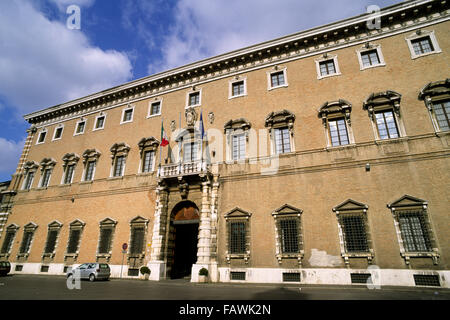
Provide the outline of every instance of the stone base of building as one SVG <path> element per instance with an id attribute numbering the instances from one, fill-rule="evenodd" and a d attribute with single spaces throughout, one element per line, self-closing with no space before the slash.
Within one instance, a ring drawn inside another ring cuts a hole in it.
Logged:
<path id="1" fill-rule="evenodd" d="M 439 282 L 439 286 L 429 285 L 435 287 L 450 288 L 450 270 L 425 270 L 381 269 L 374 267 L 366 269 L 309 268 L 290 269 L 274 268 L 247 268 L 237 269 L 226 267 L 219 267 L 215 264 L 193 264 L 191 282 L 199 282 L 198 272 L 202 268 L 207 268 L 209 274 L 208 281 L 212 283 L 216 282 L 229 283 L 275 283 L 317 285 L 357 285 L 375 289 L 386 286 L 424 287 L 428 285 L 416 284 L 417 276 L 424 278 L 429 277 Z M 11 274 L 62 275 L 66 275 L 65 265 L 58 263 L 43 264 L 39 263 L 11 263 Z M 110 265 L 112 278 L 136 279 L 140 277 L 139 273 L 130 273 L 128 265 Z M 151 271 L 149 280 L 158 281 L 165 279 L 165 263 L 156 261 L 148 264 Z M 366 280 L 370 274 L 370 279 Z"/>

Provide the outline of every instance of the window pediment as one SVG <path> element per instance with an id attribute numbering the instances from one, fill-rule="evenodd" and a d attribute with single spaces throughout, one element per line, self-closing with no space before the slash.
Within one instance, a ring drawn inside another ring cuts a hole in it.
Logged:
<path id="1" fill-rule="evenodd" d="M 344 115 L 348 115 L 348 118 L 353 106 L 347 101 L 342 99 L 338 99 L 340 100 L 330 102 L 326 102 L 319 108 L 318 115 L 319 118 L 327 117 L 327 116 L 335 114 Z"/>
<path id="2" fill-rule="evenodd" d="M 86 223 L 78 219 L 77 219 L 73 221 L 69 224 L 70 228 L 82 228 L 84 227 Z"/>
<path id="3" fill-rule="evenodd" d="M 224 131 L 226 132 L 229 130 L 236 130 L 241 129 L 245 131 L 250 129 L 251 127 L 251 123 L 247 120 L 243 118 L 239 118 L 241 119 L 231 120 L 229 120 L 224 126 Z"/>
<path id="4" fill-rule="evenodd" d="M 77 154 L 73 153 L 68 153 L 64 155 L 62 159 L 63 163 L 63 167 L 67 167 L 66 166 L 75 164 L 79 161 L 80 157 Z"/>
<path id="5" fill-rule="evenodd" d="M 294 114 L 288 110 L 284 109 L 276 112 L 272 112 L 266 117 L 265 122 L 265 126 L 270 128 L 275 127 L 281 125 L 288 125 L 289 128 L 292 128 L 296 118 Z"/>
<path id="6" fill-rule="evenodd" d="M 371 112 L 375 108 L 382 106 L 393 106 L 396 111 L 400 109 L 401 94 L 394 91 L 389 90 L 384 92 L 372 93 L 366 100 L 363 104 L 363 109 Z"/>
<path id="7" fill-rule="evenodd" d="M 368 206 L 364 204 L 351 199 L 348 199 L 342 203 L 332 209 L 334 213 L 335 212 L 338 213 L 342 212 L 346 212 L 361 211 L 366 212 L 368 208 Z"/>
<path id="8" fill-rule="evenodd" d="M 251 217 L 251 213 L 248 212 L 238 207 L 235 208 L 228 212 L 224 215 L 225 219 L 236 218 L 244 218 L 249 219 L 247 218 Z"/>
<path id="9" fill-rule="evenodd" d="M 110 149 L 112 162 L 114 163 L 116 156 L 120 156 L 122 155 L 126 157 L 127 156 L 130 149 L 131 149 L 127 144 L 122 142 L 123 143 L 115 143 Z"/>
<path id="10" fill-rule="evenodd" d="M 56 220 L 54 220 L 54 221 L 48 224 L 48 228 L 51 229 L 58 229 L 62 227 L 63 225 L 62 223 Z"/>
<path id="11" fill-rule="evenodd" d="M 147 149 L 147 150 L 151 150 L 155 151 L 158 147 L 160 143 L 156 138 L 152 137 L 147 137 L 149 138 L 143 138 L 139 141 L 138 145 L 140 150 L 141 156 L 142 154 L 142 152 Z"/>
<path id="12" fill-rule="evenodd" d="M 414 207 L 421 207 L 426 208 L 428 204 L 427 201 L 408 195 L 405 195 L 387 205 L 388 208 L 393 209 L 398 209 Z"/>
<path id="13" fill-rule="evenodd" d="M 144 225 L 146 226 L 148 224 L 149 220 L 141 216 L 138 216 L 136 217 L 131 220 L 130 221 L 130 225 Z"/>
<path id="14" fill-rule="evenodd" d="M 30 170 L 36 170 L 39 166 L 39 164 L 35 161 L 27 161 L 24 165 L 23 169 L 27 171 Z"/>
<path id="15" fill-rule="evenodd" d="M 450 78 L 445 79 L 447 80 L 443 80 L 429 83 L 420 91 L 419 96 L 419 100 L 424 100 L 427 98 L 429 98 L 441 96 L 449 96 L 450 94 Z"/>
<path id="16" fill-rule="evenodd" d="M 102 226 L 109 226 L 114 227 L 117 223 L 117 221 L 116 221 L 111 218 L 108 217 L 104 219 L 99 222 L 99 225 Z"/>
<path id="17" fill-rule="evenodd" d="M 55 166 L 57 162 L 52 158 L 45 158 L 40 162 L 41 170 L 48 167 L 49 168 L 50 168 Z"/>
<path id="18" fill-rule="evenodd" d="M 99 160 L 97 159 L 101 156 L 101 152 L 95 149 L 89 149 L 85 150 L 82 156 L 83 160 L 84 165 L 85 164 L 90 160 Z"/>
<path id="19" fill-rule="evenodd" d="M 277 217 L 277 216 L 288 215 L 298 215 L 302 213 L 304 211 L 288 204 L 284 204 L 284 205 L 277 209 L 272 213 L 272 216 Z"/>
<path id="20" fill-rule="evenodd" d="M 33 222 L 30 222 L 24 226 L 24 230 L 27 231 L 33 231 L 39 226 Z"/>

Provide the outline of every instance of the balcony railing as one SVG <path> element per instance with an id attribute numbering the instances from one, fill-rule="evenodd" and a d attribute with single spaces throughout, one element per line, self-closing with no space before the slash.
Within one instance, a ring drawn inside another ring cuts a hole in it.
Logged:
<path id="1" fill-rule="evenodd" d="M 182 176 L 188 175 L 192 175 L 209 172 L 209 166 L 206 161 L 196 161 L 194 162 L 182 162 L 174 164 L 163 165 L 158 168 L 158 177 L 164 178 Z"/>

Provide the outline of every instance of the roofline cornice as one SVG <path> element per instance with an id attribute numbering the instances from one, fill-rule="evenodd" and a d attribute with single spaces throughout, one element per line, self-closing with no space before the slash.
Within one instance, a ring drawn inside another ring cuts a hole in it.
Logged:
<path id="1" fill-rule="evenodd" d="M 229 65 L 235 65 L 253 55 L 260 56 L 270 54 L 270 50 L 282 50 L 287 46 L 294 46 L 303 41 L 315 40 L 315 45 L 319 46 L 319 36 L 323 35 L 325 40 L 327 34 L 331 34 L 331 36 L 339 31 L 346 32 L 346 28 L 350 33 L 359 29 L 359 25 L 364 24 L 375 17 L 370 13 L 365 13 L 357 16 L 292 34 L 215 56 L 139 79 L 134 80 L 87 96 L 24 115 L 24 119 L 30 123 L 37 123 L 44 117 L 55 117 L 64 113 L 69 113 L 118 98 L 132 95 L 136 92 L 141 92 L 159 87 L 169 85 L 173 81 L 182 81 L 184 87 L 188 84 L 203 71 L 210 71 L 215 68 L 217 71 Z M 448 5 L 445 0 L 414 0 L 399 3 L 382 9 L 378 14 L 381 19 L 395 15 L 416 8 L 426 5 L 430 6 L 435 4 Z M 164 94 L 164 90 L 159 93 Z M 122 104 L 127 104 L 125 100 Z M 342 34 L 340 38 L 345 37 Z M 239 57 L 241 61 L 237 61 Z"/>

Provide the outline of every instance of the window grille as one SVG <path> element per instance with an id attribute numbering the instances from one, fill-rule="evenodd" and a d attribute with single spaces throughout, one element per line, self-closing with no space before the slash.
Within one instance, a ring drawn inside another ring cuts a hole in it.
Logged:
<path id="1" fill-rule="evenodd" d="M 388 111 L 379 112 L 375 113 L 376 121 L 377 126 L 380 138 L 383 139 L 398 138 L 399 136 L 397 125 L 394 116 L 393 111 L 390 110 Z"/>
<path id="2" fill-rule="evenodd" d="M 131 232 L 130 250 L 130 254 L 142 254 L 144 244 L 144 240 L 145 230 L 143 227 L 132 227 Z"/>
<path id="3" fill-rule="evenodd" d="M 433 52 L 435 50 L 434 49 L 429 36 L 428 38 L 428 36 L 423 38 L 412 40 L 411 39 L 411 43 L 413 47 L 415 54 L 418 55 L 424 54 L 429 52 Z"/>
<path id="4" fill-rule="evenodd" d="M 289 130 L 286 126 L 285 128 L 279 128 L 275 129 L 275 150 L 277 154 L 287 153 L 291 151 L 290 142 L 290 137 Z"/>
<path id="5" fill-rule="evenodd" d="M 420 275 L 416 274 L 414 275 L 413 275 L 416 287 L 417 286 L 441 286 L 440 283 L 439 276 L 437 275 Z"/>
<path id="6" fill-rule="evenodd" d="M 42 265 L 40 271 L 41 272 L 48 272 L 49 270 L 49 266 L 46 266 Z"/>
<path id="7" fill-rule="evenodd" d="M 23 269 L 23 265 L 16 265 L 15 267 L 15 271 L 21 272 Z"/>
<path id="8" fill-rule="evenodd" d="M 298 224 L 298 219 L 281 219 L 279 222 L 280 233 L 281 237 L 281 243 L 282 253 L 299 253 Z"/>
<path id="9" fill-rule="evenodd" d="M 139 276 L 139 269 L 128 269 L 128 276 Z"/>
<path id="10" fill-rule="evenodd" d="M 341 223 L 346 252 L 368 252 L 369 250 L 368 244 L 365 224 L 365 220 L 363 215 L 343 214 L 340 217 L 340 225 Z"/>
<path id="11" fill-rule="evenodd" d="M 439 127 L 441 131 L 449 131 L 450 129 L 450 100 L 442 102 L 433 104 L 433 110 L 435 114 Z"/>
<path id="12" fill-rule="evenodd" d="M 431 243 L 424 215 L 421 211 L 408 211 L 406 212 L 400 212 L 398 218 L 401 234 L 403 241 L 404 247 L 407 252 L 412 252 L 431 251 L 432 249 Z"/>
<path id="13" fill-rule="evenodd" d="M 246 229 L 245 222 L 230 222 L 230 242 L 229 240 L 230 252 L 232 254 L 236 254 L 245 253 L 246 251 Z"/>
<path id="14" fill-rule="evenodd" d="M 14 231 L 7 231 L 5 237 L 5 239 L 2 246 L 1 253 L 4 254 L 9 253 L 12 245 L 13 244 L 13 240 L 16 232 Z"/>
<path id="15" fill-rule="evenodd" d="M 246 272 L 239 272 L 234 271 L 230 272 L 230 280 L 246 280 Z"/>
<path id="16" fill-rule="evenodd" d="M 58 232 L 57 230 L 50 230 L 48 233 L 46 244 L 44 251 L 44 253 L 53 253 L 54 249 L 55 249 Z"/>
<path id="17" fill-rule="evenodd" d="M 289 273 L 284 273 L 282 274 L 283 282 L 300 282 L 301 278 L 300 277 L 300 273 L 296 273 L 288 272 Z"/>
<path id="18" fill-rule="evenodd" d="M 349 144 L 349 140 L 346 126 L 345 121 L 344 119 L 338 119 L 334 120 L 330 120 L 328 121 L 332 146 L 346 145 Z"/>
<path id="19" fill-rule="evenodd" d="M 364 284 L 371 283 L 370 281 L 368 282 L 369 279 L 371 279 L 371 274 L 369 273 L 352 273 L 350 274 L 351 278 L 351 283 L 360 284 Z"/>
<path id="20" fill-rule="evenodd" d="M 113 229 L 111 228 L 101 228 L 100 231 L 99 247 L 98 252 L 100 254 L 108 254 L 110 250 Z"/>
<path id="21" fill-rule="evenodd" d="M 22 254 L 30 252 L 29 251 L 30 247 L 34 232 L 32 231 L 25 231 L 23 237 L 19 252 L 20 253 Z"/>
<path id="22" fill-rule="evenodd" d="M 69 254 L 73 254 L 77 252 L 80 238 L 81 234 L 81 230 L 79 229 L 71 229 L 70 232 L 68 245 L 67 249 L 67 253 Z"/>

